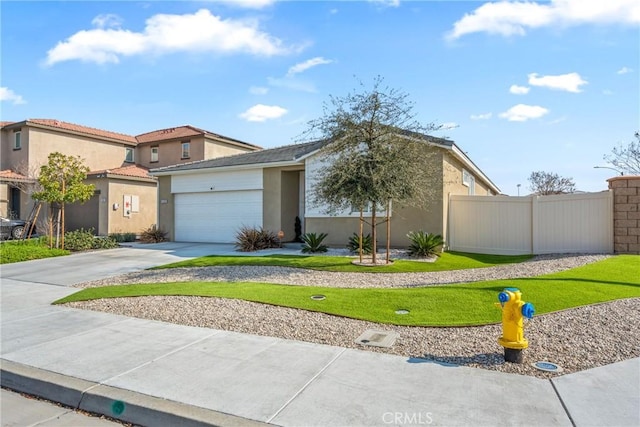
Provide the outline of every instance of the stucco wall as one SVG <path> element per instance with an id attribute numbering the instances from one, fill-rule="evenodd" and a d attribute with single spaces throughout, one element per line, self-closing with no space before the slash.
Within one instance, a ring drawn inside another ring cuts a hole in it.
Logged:
<path id="1" fill-rule="evenodd" d="M 129 181 L 111 178 L 109 184 L 109 198 L 108 203 L 109 227 L 106 234 L 115 233 L 132 232 L 139 234 L 145 229 L 157 223 L 157 208 L 158 204 L 156 183 L 151 183 L 135 181 Z M 124 209 L 124 195 L 137 195 L 139 198 L 139 203 L 140 207 L 139 212 L 132 212 L 129 218 L 123 215 Z M 113 203 L 119 203 L 119 210 L 113 210 Z"/>
<path id="2" fill-rule="evenodd" d="M 172 193 L 171 182 L 171 176 L 160 176 L 158 180 L 158 228 L 168 232 L 167 236 L 169 240 L 175 240 L 174 221 L 174 197 Z"/>
<path id="3" fill-rule="evenodd" d="M 136 163 L 141 165 L 150 169 L 190 162 L 205 159 L 204 137 L 192 137 L 179 140 L 171 141 L 161 141 L 157 143 L 149 143 L 141 144 L 136 147 Z M 183 159 L 182 157 L 182 142 L 190 142 L 190 157 Z M 158 147 L 158 161 L 151 163 L 151 147 Z"/>
<path id="4" fill-rule="evenodd" d="M 0 183 L 0 216 L 7 217 L 8 217 L 9 194 L 9 188 L 8 184 Z"/>
<path id="5" fill-rule="evenodd" d="M 53 152 L 59 152 L 67 155 L 80 156 L 83 160 L 84 165 L 88 166 L 90 170 L 100 170 L 119 167 L 124 164 L 125 154 L 125 144 L 107 142 L 75 135 L 64 134 L 48 130 L 29 127 L 27 142 L 23 136 L 23 150 L 28 148 L 28 156 L 29 164 L 33 167 L 38 167 L 47 163 L 49 154 Z"/>
<path id="6" fill-rule="evenodd" d="M 282 184 L 281 169 L 277 168 L 265 168 L 263 171 L 263 228 L 277 233 L 280 229 L 281 225 L 281 198 Z"/>
<path id="7" fill-rule="evenodd" d="M 204 147 L 204 158 L 208 159 L 227 156 L 247 152 L 256 151 L 247 147 L 243 147 L 229 144 L 216 140 L 206 139 Z"/>

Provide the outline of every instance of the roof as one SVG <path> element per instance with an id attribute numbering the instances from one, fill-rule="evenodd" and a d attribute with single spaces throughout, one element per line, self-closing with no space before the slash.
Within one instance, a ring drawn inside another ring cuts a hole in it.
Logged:
<path id="1" fill-rule="evenodd" d="M 95 128 L 89 127 L 52 119 L 27 119 L 26 121 L 20 122 L 9 123 L 3 126 L 22 124 L 27 125 L 25 126 L 33 125 L 57 129 L 74 132 L 87 135 L 116 140 L 133 144 L 136 144 L 137 140 L 133 136 L 115 132 L 107 131 Z"/>
<path id="2" fill-rule="evenodd" d="M 319 140 L 306 143 L 285 146 L 229 156 L 164 167 L 151 170 L 151 173 L 181 171 L 213 168 L 259 164 L 263 164 L 299 161 L 303 157 L 316 151 L 328 144 L 329 140 Z"/>
<path id="3" fill-rule="evenodd" d="M 242 141 L 217 134 L 189 125 L 175 127 L 157 130 L 135 136 L 75 124 L 54 119 L 28 119 L 21 122 L 16 122 L 6 121 L 0 122 L 0 127 L 11 126 L 33 126 L 50 128 L 68 131 L 103 138 L 120 141 L 135 145 L 144 143 L 157 142 L 167 140 L 172 140 L 197 136 L 207 136 L 219 139 L 235 145 L 239 145 L 258 150 L 262 147 Z"/>
<path id="4" fill-rule="evenodd" d="M 11 170 L 4 170 L 0 171 L 0 181 L 18 181 L 31 182 L 35 180 L 31 178 L 29 178 L 19 173 L 15 172 Z"/>
<path id="5" fill-rule="evenodd" d="M 261 147 L 238 140 L 217 134 L 189 125 L 161 129 L 138 135 L 135 137 L 138 143 L 145 143 L 158 142 L 160 141 L 187 138 L 195 136 L 208 136 L 227 141 L 238 145 L 242 145 L 259 150 Z"/>
<path id="6" fill-rule="evenodd" d="M 144 167 L 137 165 L 129 165 L 123 167 L 103 170 L 93 171 L 89 172 L 89 176 L 101 175 L 116 176 L 120 176 L 136 178 L 155 179 L 155 177 L 151 176 L 148 169 Z"/>

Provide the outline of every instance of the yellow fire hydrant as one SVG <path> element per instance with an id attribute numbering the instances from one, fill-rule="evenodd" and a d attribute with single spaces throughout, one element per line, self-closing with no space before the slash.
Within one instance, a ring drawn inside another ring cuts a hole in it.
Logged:
<path id="1" fill-rule="evenodd" d="M 498 343 L 505 348 L 504 353 L 505 361 L 515 363 L 522 363 L 523 359 L 522 350 L 528 347 L 528 342 L 524 335 L 524 318 L 531 319 L 534 314 L 534 308 L 532 304 L 522 301 L 520 289 L 514 288 L 506 288 L 497 296 L 500 302 L 496 303 L 502 310 L 502 336 L 498 339 Z"/>

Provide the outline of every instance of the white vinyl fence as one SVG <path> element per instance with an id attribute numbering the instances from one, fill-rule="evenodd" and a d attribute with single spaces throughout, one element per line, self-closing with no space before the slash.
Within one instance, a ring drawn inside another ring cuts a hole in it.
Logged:
<path id="1" fill-rule="evenodd" d="M 583 193 L 562 195 L 517 197 L 499 196 L 473 196 L 451 195 L 449 203 L 447 243 L 449 250 L 476 253 L 502 254 L 589 253 L 613 253 L 613 193 L 609 191 L 596 193 Z"/>

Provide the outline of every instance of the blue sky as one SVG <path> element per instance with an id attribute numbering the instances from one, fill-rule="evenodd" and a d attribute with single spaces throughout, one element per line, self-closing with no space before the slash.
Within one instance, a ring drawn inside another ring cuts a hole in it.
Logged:
<path id="1" fill-rule="evenodd" d="M 635 0 L 570 0 L 541 2 L 391 1 L 296 1 L 244 0 L 230 1 L 1 2 L 1 120 L 18 121 L 30 118 L 50 118 L 133 135 L 161 128 L 188 124 L 268 148 L 298 142 L 309 120 L 319 118 L 330 95 L 341 96 L 358 89 L 360 80 L 369 88 L 378 74 L 391 87 L 408 93 L 418 121 L 445 125 L 436 135 L 453 139 L 506 194 L 528 194 L 528 176 L 534 171 L 547 171 L 573 178 L 580 191 L 606 190 L 606 179 L 617 173 L 596 168 L 615 145 L 629 143 L 640 126 L 640 4 Z"/>

